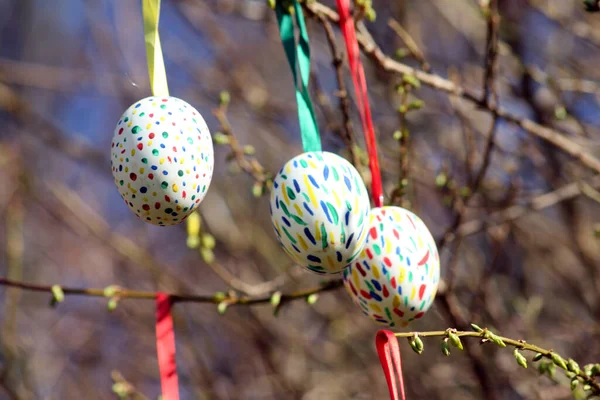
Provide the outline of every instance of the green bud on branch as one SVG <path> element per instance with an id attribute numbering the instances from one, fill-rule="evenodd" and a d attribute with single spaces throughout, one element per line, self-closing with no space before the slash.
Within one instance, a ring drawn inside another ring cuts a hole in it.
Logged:
<path id="1" fill-rule="evenodd" d="M 425 103 L 421 100 L 416 100 L 409 103 L 408 108 L 410 110 L 417 110 L 422 108 L 424 104 Z"/>
<path id="2" fill-rule="evenodd" d="M 125 399 L 130 396 L 131 392 L 131 390 L 130 385 L 127 384 L 123 382 L 117 382 L 113 384 L 112 389 L 113 393 L 117 395 L 120 399 Z"/>
<path id="3" fill-rule="evenodd" d="M 53 285 L 51 288 L 53 298 L 53 302 L 58 303 L 63 302 L 64 300 L 64 293 L 62 289 L 59 285 Z"/>
<path id="4" fill-rule="evenodd" d="M 453 346 L 461 350 L 463 350 L 463 346 L 461 341 L 458 335 L 457 335 L 453 332 L 449 330 L 447 334 L 450 342 Z"/>
<path id="5" fill-rule="evenodd" d="M 550 353 L 551 358 L 554 363 L 555 364 L 561 368 L 565 370 L 568 370 L 567 364 L 565 362 L 563 358 L 559 355 L 555 353 Z"/>
<path id="6" fill-rule="evenodd" d="M 541 353 L 536 353 L 536 355 L 534 356 L 532 360 L 533 362 L 537 362 L 537 361 L 541 360 L 544 355 Z"/>
<path id="7" fill-rule="evenodd" d="M 273 293 L 270 299 L 270 302 L 273 307 L 278 307 L 281 301 L 281 292 L 279 291 Z"/>
<path id="8" fill-rule="evenodd" d="M 555 118 L 558 120 L 565 120 L 567 117 L 567 112 L 564 106 L 557 106 L 555 109 Z"/>
<path id="9" fill-rule="evenodd" d="M 442 352 L 445 356 L 449 356 L 450 354 L 450 349 L 448 343 L 448 338 L 444 338 L 442 342 L 441 348 L 442 346 Z"/>
<path id="10" fill-rule="evenodd" d="M 318 299 L 318 294 L 314 293 L 307 296 L 306 299 L 307 304 L 312 305 L 316 303 Z"/>
<path id="11" fill-rule="evenodd" d="M 257 181 L 253 184 L 252 191 L 253 196 L 257 198 L 262 196 L 264 193 L 264 187 L 263 183 Z"/>
<path id="12" fill-rule="evenodd" d="M 107 308 L 109 312 L 111 312 L 115 310 L 117 308 L 119 299 L 118 297 L 111 297 L 108 302 L 107 304 Z"/>
<path id="13" fill-rule="evenodd" d="M 221 301 L 225 299 L 227 297 L 225 293 L 223 292 L 216 292 L 213 296 L 213 298 L 217 301 Z"/>
<path id="14" fill-rule="evenodd" d="M 365 14 L 365 18 L 370 22 L 374 22 L 376 19 L 376 11 L 372 8 L 370 8 L 366 10 Z"/>
<path id="15" fill-rule="evenodd" d="M 525 357 L 520 353 L 518 348 L 515 348 L 513 352 L 513 354 L 518 364 L 519 365 L 524 368 L 527 368 L 527 361 Z"/>
<path id="16" fill-rule="evenodd" d="M 568 370 L 576 374 L 577 375 L 579 375 L 581 371 L 579 366 L 578 363 L 573 360 L 574 359 L 569 358 L 567 362 Z"/>
<path id="17" fill-rule="evenodd" d="M 110 285 L 105 288 L 103 292 L 104 296 L 109 298 L 115 296 L 117 293 L 119 289 L 119 287 L 115 285 Z"/>
<path id="18" fill-rule="evenodd" d="M 231 97 L 229 92 L 227 91 L 221 91 L 219 96 L 220 104 L 225 106 L 229 104 L 231 100 Z"/>
<path id="19" fill-rule="evenodd" d="M 409 55 L 410 53 L 408 49 L 404 48 L 398 48 L 395 53 L 395 57 L 400 59 L 405 57 Z"/>
<path id="20" fill-rule="evenodd" d="M 226 135 L 220 132 L 215 132 L 212 136 L 214 143 L 218 145 L 226 145 L 230 143 L 230 138 Z"/>
<path id="21" fill-rule="evenodd" d="M 209 249 L 214 249 L 216 245 L 216 241 L 214 237 L 210 234 L 206 233 L 202 235 L 201 239 L 202 247 Z"/>
<path id="22" fill-rule="evenodd" d="M 186 221 L 186 227 L 188 236 L 186 243 L 188 247 L 193 249 L 198 247 L 200 244 L 200 240 L 199 235 L 201 224 L 201 220 L 200 216 L 196 210 L 189 216 Z"/>
<path id="23" fill-rule="evenodd" d="M 544 374 L 548 369 L 548 364 L 546 361 L 542 361 L 542 362 L 538 364 L 538 371 L 540 374 Z"/>
<path id="24" fill-rule="evenodd" d="M 208 264 L 212 264 L 214 262 L 215 258 L 214 252 L 211 249 L 204 247 L 200 249 L 200 253 L 202 258 L 204 262 Z"/>
<path id="25" fill-rule="evenodd" d="M 556 365 L 553 363 L 548 363 L 547 366 L 547 371 L 550 377 L 553 378 L 555 374 L 556 370 Z"/>
<path id="26" fill-rule="evenodd" d="M 489 331 L 486 331 L 485 337 L 493 342 L 497 345 L 501 347 L 506 347 L 506 345 L 500 337 L 496 335 L 492 332 L 488 330 Z"/>
<path id="27" fill-rule="evenodd" d="M 220 315 L 224 315 L 227 309 L 228 305 L 225 301 L 221 302 L 217 305 L 217 311 Z"/>
<path id="28" fill-rule="evenodd" d="M 409 338 L 409 342 L 411 347 L 416 353 L 420 355 L 423 351 L 424 349 L 424 345 L 420 337 L 416 334 Z"/>
<path id="29" fill-rule="evenodd" d="M 405 74 L 402 79 L 404 83 L 405 83 L 415 88 L 420 88 L 421 85 L 419 79 L 418 79 L 413 75 Z"/>
<path id="30" fill-rule="evenodd" d="M 448 179 L 447 175 L 444 173 L 440 173 L 436 176 L 435 180 L 436 186 L 440 188 L 441 188 L 447 185 Z"/>
<path id="31" fill-rule="evenodd" d="M 577 378 L 573 378 L 570 383 L 570 387 L 571 391 L 574 391 L 577 387 L 579 383 L 579 381 Z"/>

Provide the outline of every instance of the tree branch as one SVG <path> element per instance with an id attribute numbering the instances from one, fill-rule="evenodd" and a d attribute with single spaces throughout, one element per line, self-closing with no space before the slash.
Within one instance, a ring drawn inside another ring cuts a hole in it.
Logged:
<path id="1" fill-rule="evenodd" d="M 460 331 L 450 328 L 444 331 L 411 332 L 403 333 L 395 333 L 396 337 L 408 338 L 412 348 L 419 354 L 423 351 L 424 347 L 420 337 L 443 337 L 442 351 L 446 355 L 450 355 L 450 345 L 461 350 L 464 349 L 459 337 L 466 337 L 479 338 L 482 344 L 487 343 L 493 343 L 501 347 L 511 346 L 515 348 L 514 354 L 518 364 L 527 369 L 527 362 L 525 358 L 518 350 L 524 350 L 536 353 L 533 359 L 534 362 L 539 361 L 543 358 L 550 360 L 545 365 L 554 365 L 548 369 L 540 368 L 540 372 L 547 372 L 552 373 L 551 370 L 557 366 L 566 371 L 567 376 L 574 380 L 582 382 L 589 387 L 583 390 L 588 390 L 595 395 L 600 395 L 600 385 L 594 378 L 595 375 L 600 375 L 600 370 L 596 371 L 598 364 L 596 366 L 590 365 L 582 368 L 572 359 L 566 360 L 551 349 L 547 349 L 527 343 L 523 340 L 518 340 L 496 335 L 486 328 L 482 329 L 475 325 L 471 326 L 477 331 L 473 332 L 465 331 Z M 577 386 L 572 384 L 572 390 Z"/>
<path id="2" fill-rule="evenodd" d="M 600 173 L 600 160 L 588 153 L 579 145 L 558 131 L 539 124 L 531 120 L 517 116 L 498 106 L 486 105 L 477 94 L 450 81 L 440 76 L 421 71 L 399 62 L 385 55 L 366 30 L 359 27 L 357 34 L 357 39 L 365 54 L 369 56 L 384 70 L 392 73 L 412 75 L 424 84 L 438 90 L 463 98 L 488 111 L 494 116 L 499 117 L 518 126 L 528 133 L 547 141 L 579 161 L 588 168 Z M 314 1 L 304 5 L 310 15 L 316 16 L 323 15 L 335 22 L 339 22 L 339 15 L 330 8 L 318 2 Z"/>
<path id="3" fill-rule="evenodd" d="M 234 305 L 251 305 L 262 304 L 271 302 L 272 295 L 254 296 L 239 296 L 234 293 L 225 294 L 220 292 L 210 295 L 203 295 L 172 293 L 167 293 L 174 302 L 208 303 L 215 304 L 225 303 L 229 306 Z M 159 292 L 145 291 L 140 291 L 113 286 L 109 286 L 106 288 L 87 288 L 60 286 L 62 293 L 66 296 L 82 296 L 101 297 L 125 299 L 152 300 L 156 298 Z M 296 291 L 284 294 L 281 294 L 281 303 L 295 300 L 304 299 L 314 294 L 334 290 L 342 286 L 342 280 L 331 280 L 322 283 L 315 287 Z M 36 284 L 0 278 L 0 286 L 16 288 L 28 291 L 48 293 L 53 296 L 53 286 Z"/>

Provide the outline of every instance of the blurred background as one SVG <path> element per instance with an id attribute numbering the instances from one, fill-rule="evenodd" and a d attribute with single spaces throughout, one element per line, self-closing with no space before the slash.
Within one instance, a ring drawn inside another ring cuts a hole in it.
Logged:
<path id="1" fill-rule="evenodd" d="M 188 248 L 185 224 L 169 228 L 153 227 L 136 218 L 122 202 L 111 176 L 109 153 L 113 130 L 122 112 L 135 101 L 150 95 L 139 0 L 0 0 L 0 272 L 3 277 L 36 284 L 103 288 L 112 284 L 132 289 L 209 295 L 219 292 L 261 297 L 318 287 L 324 279 L 293 265 L 277 244 L 268 213 L 268 182 L 273 173 L 301 150 L 293 86 L 272 10 L 264 0 L 163 0 L 160 31 L 171 95 L 184 99 L 200 111 L 221 144 L 215 144 L 215 176 L 201 208 L 201 247 Z M 600 13 L 587 12 L 583 1 L 542 0 L 445 0 L 373 1 L 377 20 L 360 22 L 361 38 L 370 42 L 366 29 L 388 58 L 456 83 L 474 95 L 483 109 L 464 95 L 453 95 L 385 68 L 375 57 L 363 56 L 383 170 L 386 200 L 414 210 L 430 228 L 441 250 L 443 285 L 432 309 L 407 330 L 468 329 L 471 321 L 503 335 L 553 349 L 584 364 L 600 361 L 600 173 L 531 132 L 543 125 L 571 146 L 600 158 Z M 373 342 L 378 326 L 362 314 L 338 282 L 335 288 L 310 299 L 285 302 L 275 317 L 271 304 L 230 306 L 221 316 L 215 304 L 181 303 L 174 307 L 181 399 L 383 399 L 389 396 Z M 106 298 L 71 296 L 52 308 L 49 294 L 1 287 L 0 292 L 0 399 L 115 399 L 113 383 L 132 399 L 156 399 L 161 393 L 155 351 L 153 301 L 124 299 L 109 313 Z M 512 351 L 464 339 L 465 351 L 443 356 L 438 338 L 430 338 L 422 355 L 413 353 L 404 338 L 401 342 L 407 396 L 411 399 L 549 399 L 586 398 L 580 389 L 572 393 L 564 373 L 540 376 L 532 362 L 526 371 L 516 364 Z M 335 2 L 312 3 L 306 12 L 313 62 L 311 89 L 319 120 L 324 148 L 351 159 L 369 183 L 370 177 L 348 67 L 333 68 L 333 55 L 346 53 L 337 24 L 329 19 Z M 507 118 L 493 118 L 496 103 L 511 115 Z"/>

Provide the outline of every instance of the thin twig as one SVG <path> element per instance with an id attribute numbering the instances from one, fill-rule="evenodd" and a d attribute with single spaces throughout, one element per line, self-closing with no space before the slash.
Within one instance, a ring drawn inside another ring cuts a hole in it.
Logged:
<path id="1" fill-rule="evenodd" d="M 495 89 L 495 75 L 497 68 L 498 46 L 498 34 L 500 19 L 497 8 L 498 7 L 497 0 L 491 0 L 484 9 L 484 13 L 487 14 L 486 53 L 484 64 L 485 72 L 484 74 L 482 102 L 486 108 L 497 106 L 497 95 Z"/>
<path id="2" fill-rule="evenodd" d="M 535 9 L 551 21 L 559 25 L 564 30 L 570 34 L 597 47 L 600 47 L 600 34 L 596 28 L 581 20 L 574 22 L 570 22 L 564 18 L 560 18 L 558 17 L 544 6 L 544 2 L 540 0 L 528 0 L 529 5 Z M 590 8 L 594 8 L 593 3 L 590 3 Z M 595 2 L 596 6 L 598 3 L 596 0 Z"/>
<path id="3" fill-rule="evenodd" d="M 114 383 L 113 386 L 113 391 L 120 399 L 137 400 L 150 400 L 150 398 L 146 396 L 141 392 L 137 388 L 124 378 L 124 377 L 120 372 L 115 370 L 111 372 L 111 377 Z"/>
<path id="4" fill-rule="evenodd" d="M 332 64 L 335 70 L 338 89 L 337 96 L 339 99 L 339 105 L 342 115 L 344 123 L 344 134 L 342 136 L 350 155 L 353 164 L 358 168 L 360 164 L 360 158 L 356 152 L 357 146 L 355 137 L 350 117 L 350 106 L 349 95 L 345 84 L 342 70 L 343 62 L 342 52 L 339 50 L 335 40 L 335 34 L 329 21 L 323 15 L 317 15 L 318 19 L 325 31 L 327 40 L 332 56 Z"/>
<path id="5" fill-rule="evenodd" d="M 421 71 L 399 62 L 384 54 L 380 47 L 375 43 L 367 32 L 359 27 L 357 34 L 357 39 L 364 52 L 369 56 L 384 70 L 392 73 L 412 75 L 424 84 L 439 90 L 465 99 L 488 111 L 492 114 L 520 127 L 525 131 L 550 143 L 576 159 L 587 167 L 600 173 L 600 160 L 592 155 L 586 152 L 584 148 L 556 130 L 546 127 L 526 118 L 522 118 L 498 106 L 493 106 L 486 107 L 481 100 L 473 91 L 457 85 L 449 80 L 437 75 Z M 324 15 L 332 21 L 339 22 L 339 15 L 330 8 L 316 1 L 303 4 L 310 15 Z"/>
<path id="6" fill-rule="evenodd" d="M 487 15 L 487 27 L 486 56 L 484 61 L 485 71 L 483 83 L 483 96 L 481 103 L 488 108 L 498 106 L 498 99 L 495 82 L 495 74 L 497 67 L 499 19 L 497 0 L 491 0 L 486 9 L 484 10 Z M 493 115 L 484 153 L 482 164 L 470 185 L 467 195 L 464 199 L 461 208 L 455 215 L 453 222 L 437 245 L 441 248 L 445 245 L 447 238 L 454 234 L 460 225 L 464 217 L 465 212 L 470 200 L 479 190 L 489 167 L 491 163 L 491 158 L 494 146 L 498 122 L 498 116 Z M 451 291 L 454 287 L 456 272 L 454 269 L 450 269 L 449 273 L 448 282 Z"/>
<path id="7" fill-rule="evenodd" d="M 208 263 L 209 267 L 229 286 L 233 289 L 239 292 L 252 296 L 256 296 L 275 291 L 279 287 L 285 283 L 288 277 L 286 274 L 281 274 L 271 280 L 262 282 L 257 284 L 250 284 L 243 281 L 238 278 L 222 265 L 217 262 L 211 262 L 213 263 Z M 299 271 L 301 268 L 297 266 L 298 269 L 292 270 L 291 274 L 294 274 L 294 271 Z"/>
<path id="8" fill-rule="evenodd" d="M 254 178 L 256 182 L 264 184 L 271 179 L 271 175 L 266 172 L 265 169 L 254 157 L 248 158 L 245 151 L 234 134 L 227 117 L 227 112 L 229 101 L 224 101 L 222 99 L 219 107 L 212 111 L 219 122 L 221 127 L 222 133 L 226 135 L 228 139 L 227 145 L 231 148 L 232 153 L 231 153 L 237 165 L 245 172 Z"/>
<path id="9" fill-rule="evenodd" d="M 400 137 L 398 138 L 399 148 L 399 174 L 398 185 L 391 195 L 391 203 L 407 208 L 408 205 L 405 199 L 408 183 L 409 169 L 409 143 L 410 133 L 407 120 L 407 115 L 409 104 L 409 92 L 411 88 L 409 84 L 403 84 L 403 90 L 400 96 L 401 96 L 399 114 L 399 129 Z"/>
<path id="10" fill-rule="evenodd" d="M 410 34 L 394 19 L 390 18 L 388 21 L 388 26 L 402 39 L 410 53 L 421 65 L 422 70 L 426 72 L 431 72 L 431 68 L 425 58 L 424 54 Z"/>
<path id="11" fill-rule="evenodd" d="M 174 293 L 166 293 L 175 302 L 209 303 L 214 304 L 226 303 L 228 306 L 235 305 L 250 305 L 270 303 L 272 295 L 252 296 L 238 296 L 235 294 L 225 294 L 219 292 L 211 295 L 201 295 Z M 119 286 L 110 286 L 110 291 L 105 288 L 89 288 L 60 286 L 65 296 L 73 295 L 97 297 L 117 297 L 120 299 L 139 299 L 152 300 L 157 297 L 158 292 L 146 291 L 140 291 L 118 287 Z M 281 295 L 281 301 L 292 301 L 306 298 L 313 294 L 334 290 L 342 286 L 342 280 L 330 280 L 311 288 L 292 292 Z M 0 286 L 4 286 L 23 289 L 27 291 L 42 292 L 52 295 L 52 285 L 45 285 L 35 284 L 11 280 L 4 278 L 0 278 Z"/>
<path id="12" fill-rule="evenodd" d="M 590 386 L 592 393 L 596 395 L 600 395 L 600 385 L 592 376 L 588 376 L 582 368 L 576 367 L 574 363 L 565 360 L 551 349 L 547 349 L 527 343 L 523 340 L 518 340 L 496 335 L 487 329 L 478 328 L 481 330 L 476 332 L 464 331 L 458 331 L 454 329 L 448 329 L 444 331 L 411 332 L 401 333 L 395 333 L 395 337 L 400 337 L 412 339 L 416 337 L 440 337 L 449 338 L 453 342 L 452 335 L 459 337 L 471 337 L 480 339 L 485 343 L 495 343 L 502 347 L 509 345 L 514 347 L 519 350 L 526 350 L 532 352 L 541 354 L 544 358 L 551 360 L 555 364 L 560 367 L 564 365 L 564 369 L 572 373 L 582 381 Z M 454 340 L 454 343 L 459 343 L 461 340 Z"/>
<path id="13" fill-rule="evenodd" d="M 468 236 L 479 232 L 487 227 L 507 223 L 529 214 L 533 211 L 540 211 L 564 201 L 574 198 L 582 194 L 582 183 L 597 190 L 600 189 L 600 174 L 589 179 L 581 182 L 574 182 L 566 185 L 554 191 L 537 196 L 529 200 L 525 204 L 519 205 L 514 205 L 507 208 L 490 214 L 487 218 L 470 221 L 462 223 L 455 233 L 460 236 Z M 447 239 L 452 241 L 452 238 Z"/>

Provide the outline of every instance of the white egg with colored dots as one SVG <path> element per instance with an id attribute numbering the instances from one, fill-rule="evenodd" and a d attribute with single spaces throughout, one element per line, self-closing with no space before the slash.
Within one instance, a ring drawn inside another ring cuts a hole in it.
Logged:
<path id="1" fill-rule="evenodd" d="M 369 216 L 368 234 L 365 246 L 361 254 L 343 273 L 344 284 L 349 294 L 364 313 L 377 322 L 392 327 L 396 326 L 405 327 L 413 320 L 421 318 L 431 306 L 436 294 L 440 277 L 440 261 L 435 241 L 428 229 L 418 216 L 402 207 L 390 207 L 373 208 Z"/>
<path id="2" fill-rule="evenodd" d="M 359 255 L 365 242 L 370 206 L 368 194 L 361 177 L 353 165 L 343 158 L 330 152 L 307 152 L 293 158 L 283 166 L 274 179 L 270 202 L 270 209 L 273 227 L 281 246 L 293 261 L 316 273 L 336 273 L 341 271 Z"/>
<path id="3" fill-rule="evenodd" d="M 206 123 L 198 111 L 185 101 L 174 97 L 158 97 L 152 96 L 136 102 L 126 110 L 119 120 L 114 132 L 111 151 L 111 166 L 116 185 L 121 196 L 130 209 L 141 219 L 151 224 L 165 226 L 178 224 L 191 214 L 206 195 L 212 178 L 214 162 L 212 139 Z"/>

